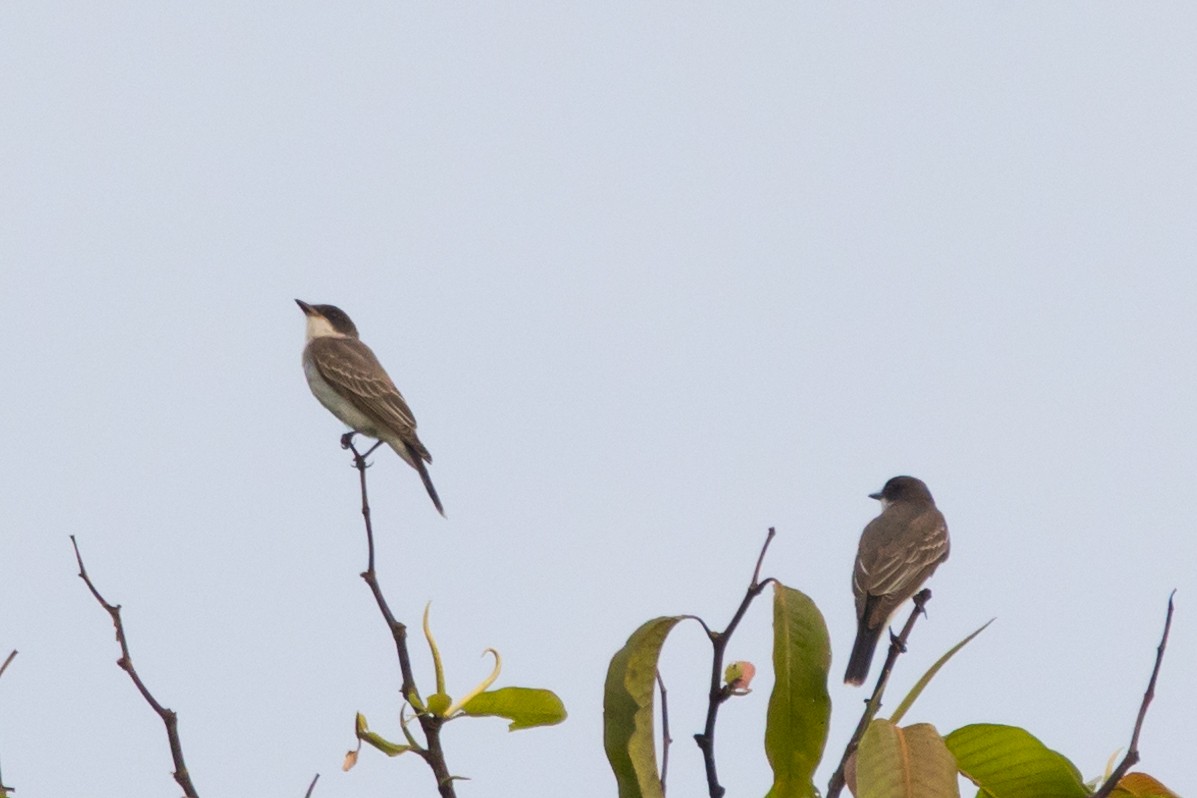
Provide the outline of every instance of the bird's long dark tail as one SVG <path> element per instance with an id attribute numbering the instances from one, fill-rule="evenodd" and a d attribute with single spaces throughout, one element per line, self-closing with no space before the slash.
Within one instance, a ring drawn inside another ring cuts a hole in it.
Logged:
<path id="1" fill-rule="evenodd" d="M 861 685 L 868 676 L 875 650 L 882 632 L 885 627 L 884 623 L 873 629 L 868 628 L 864 619 L 858 621 L 857 635 L 844 678 L 845 684 Z M 866 619 L 869 613 L 865 613 Z"/>
<path id="2" fill-rule="evenodd" d="M 413 459 L 415 466 L 434 505 L 442 517 L 446 517 L 442 504 L 425 465 L 419 455 L 413 452 Z"/>

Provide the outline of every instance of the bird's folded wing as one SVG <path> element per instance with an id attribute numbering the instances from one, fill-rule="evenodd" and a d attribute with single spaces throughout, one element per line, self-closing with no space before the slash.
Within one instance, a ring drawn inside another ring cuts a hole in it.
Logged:
<path id="1" fill-rule="evenodd" d="M 906 542 L 898 540 L 878 550 L 870 563 L 859 563 L 853 579 L 865 593 L 878 596 L 905 593 L 912 587 L 911 583 L 930 566 L 939 563 L 947 557 L 949 543 L 946 527 L 942 522 L 931 533 L 920 537 L 914 545 L 901 545 Z"/>
<path id="2" fill-rule="evenodd" d="M 406 402 L 373 353 L 366 345 L 354 339 L 325 337 L 312 340 L 309 345 L 318 372 L 336 391 L 364 413 L 384 424 L 388 428 L 414 443 L 418 449 L 423 449 L 414 433 L 416 422 Z"/>

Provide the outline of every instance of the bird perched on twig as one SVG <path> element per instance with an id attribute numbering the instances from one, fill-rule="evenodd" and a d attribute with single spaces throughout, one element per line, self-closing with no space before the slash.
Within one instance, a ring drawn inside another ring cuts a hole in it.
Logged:
<path id="1" fill-rule="evenodd" d="M 867 678 L 877 643 L 889 619 L 898 607 L 917 592 L 941 562 L 948 558 L 950 547 L 948 528 L 925 483 L 911 476 L 898 476 L 888 480 L 880 492 L 869 496 L 881 502 L 883 512 L 866 526 L 862 533 L 854 568 L 852 583 L 858 622 L 856 639 L 845 674 L 845 683 L 859 685 Z"/>
<path id="2" fill-rule="evenodd" d="M 369 347 L 359 339 L 357 328 L 347 314 L 333 305 L 312 305 L 297 299 L 297 303 L 307 318 L 306 343 L 302 358 L 304 372 L 311 391 L 326 408 L 354 431 L 386 443 L 406 462 L 418 471 L 431 500 L 440 514 L 444 516 L 443 508 L 425 465 L 433 460 L 416 433 L 416 421 L 404 398 Z"/>

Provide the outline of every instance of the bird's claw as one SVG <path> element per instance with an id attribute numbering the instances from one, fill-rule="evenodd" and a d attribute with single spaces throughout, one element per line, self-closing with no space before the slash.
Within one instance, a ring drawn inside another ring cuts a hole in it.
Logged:
<path id="1" fill-rule="evenodd" d="M 930 588 L 924 588 L 913 597 L 913 601 L 919 613 L 921 613 L 924 617 L 928 617 L 925 607 L 926 603 L 931 599 L 932 595 Z"/>

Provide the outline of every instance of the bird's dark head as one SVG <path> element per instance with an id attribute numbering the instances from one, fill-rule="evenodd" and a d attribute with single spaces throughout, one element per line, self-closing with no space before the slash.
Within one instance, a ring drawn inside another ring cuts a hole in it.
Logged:
<path id="1" fill-rule="evenodd" d="M 325 304 L 312 305 L 297 299 L 296 302 L 307 318 L 308 339 L 318 337 L 327 336 L 359 338 L 357 328 L 347 314 L 336 306 Z"/>
<path id="2" fill-rule="evenodd" d="M 906 476 L 897 476 L 888 480 L 880 492 L 871 494 L 870 497 L 882 502 L 883 507 L 898 501 L 920 501 L 933 502 L 932 497 L 925 483 L 917 478 Z"/>

